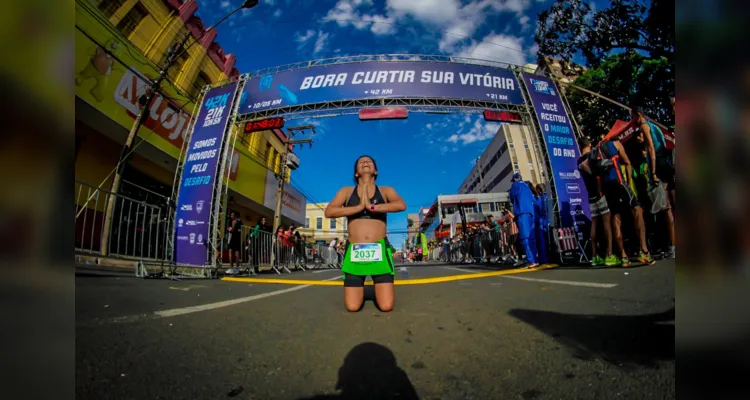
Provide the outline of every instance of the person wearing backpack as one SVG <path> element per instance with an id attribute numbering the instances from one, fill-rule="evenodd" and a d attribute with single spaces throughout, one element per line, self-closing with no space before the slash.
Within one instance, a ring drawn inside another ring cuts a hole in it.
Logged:
<path id="1" fill-rule="evenodd" d="M 642 165 L 639 171 L 641 176 L 641 183 L 638 196 L 643 197 L 642 204 L 646 201 L 643 191 L 647 192 L 660 185 L 663 180 L 667 185 L 667 191 L 673 199 L 675 179 L 675 171 L 670 151 L 666 147 L 666 142 L 663 131 L 652 122 L 647 120 L 642 109 L 636 106 L 631 109 L 631 118 L 639 128 L 634 141 L 642 146 L 648 155 L 645 169 Z M 668 207 L 658 214 L 663 214 L 670 242 L 670 246 L 665 254 L 665 258 L 673 258 L 675 254 L 674 216 L 668 202 Z"/>
<path id="2" fill-rule="evenodd" d="M 623 146 L 619 141 L 608 141 L 602 140 L 598 146 L 589 153 L 589 166 L 594 174 L 601 179 L 603 192 L 606 199 L 612 215 L 612 230 L 613 236 L 620 249 L 621 255 L 621 264 L 624 268 L 629 266 L 630 262 L 624 247 L 621 225 L 621 215 L 629 210 L 632 214 L 640 245 L 638 260 L 643 263 L 650 265 L 654 263 L 647 245 L 642 209 L 635 195 L 629 185 L 629 181 L 633 175 L 632 166 Z"/>
<path id="3" fill-rule="evenodd" d="M 588 194 L 591 213 L 591 222 L 590 239 L 592 255 L 591 262 L 591 266 L 598 266 L 602 265 L 611 266 L 617 266 L 621 264 L 621 260 L 613 254 L 612 247 L 612 232 L 611 213 L 606 199 L 602 192 L 601 185 L 601 181 L 592 171 L 592 167 L 589 162 L 589 157 L 592 150 L 592 144 L 589 138 L 584 137 L 579 140 L 579 146 L 581 151 L 581 155 L 577 161 L 582 178 Z M 603 231 L 606 257 L 601 257 L 598 251 L 599 247 L 600 235 Z"/>

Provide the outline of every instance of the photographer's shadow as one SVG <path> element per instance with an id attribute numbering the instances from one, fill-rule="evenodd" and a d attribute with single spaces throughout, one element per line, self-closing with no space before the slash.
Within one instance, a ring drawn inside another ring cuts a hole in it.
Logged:
<path id="1" fill-rule="evenodd" d="M 343 364 L 339 369 L 335 390 L 340 391 L 340 394 L 322 395 L 306 398 L 300 400 L 339 400 L 344 399 L 348 400 L 381 399 L 395 399 L 418 400 L 419 398 L 405 371 L 398 367 L 395 356 L 387 347 L 374 343 L 367 343 L 358 344 L 346 356 Z"/>

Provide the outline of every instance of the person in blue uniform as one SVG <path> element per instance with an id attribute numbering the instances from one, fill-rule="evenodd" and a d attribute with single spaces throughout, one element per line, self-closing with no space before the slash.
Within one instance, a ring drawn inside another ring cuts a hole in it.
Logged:
<path id="1" fill-rule="evenodd" d="M 512 177 L 512 185 L 509 193 L 511 202 L 512 202 L 519 232 L 518 238 L 522 248 L 526 254 L 526 268 L 533 268 L 538 266 L 536 258 L 536 244 L 534 226 L 534 195 L 528 183 L 523 181 L 519 173 L 515 173 Z"/>
<path id="2" fill-rule="evenodd" d="M 534 204 L 535 218 L 535 236 L 538 256 L 536 260 L 538 263 L 543 264 L 547 263 L 547 235 L 549 222 L 547 212 L 547 208 L 548 198 L 546 192 L 541 184 L 537 184 L 535 188 L 536 195 Z"/>

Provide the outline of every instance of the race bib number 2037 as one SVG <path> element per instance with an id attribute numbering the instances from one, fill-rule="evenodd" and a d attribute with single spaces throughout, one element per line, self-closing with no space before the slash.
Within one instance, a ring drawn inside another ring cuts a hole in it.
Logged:
<path id="1" fill-rule="evenodd" d="M 352 247 L 352 252 L 350 258 L 352 262 L 375 262 L 382 261 L 382 246 L 378 243 L 368 243 L 364 244 L 360 243 L 361 244 L 354 244 Z"/>

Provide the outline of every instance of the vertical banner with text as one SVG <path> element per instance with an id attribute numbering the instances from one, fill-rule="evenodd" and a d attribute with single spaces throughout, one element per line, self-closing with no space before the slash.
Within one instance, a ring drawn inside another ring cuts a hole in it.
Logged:
<path id="1" fill-rule="evenodd" d="M 574 227 L 587 224 L 590 219 L 590 208 L 587 192 L 578 168 L 578 160 L 580 153 L 569 117 L 552 80 L 546 77 L 528 74 L 524 72 L 522 76 L 536 114 L 543 135 L 549 158 L 551 169 L 549 173 L 555 184 L 558 204 L 560 212 L 561 223 L 560 227 Z"/>
<path id="2" fill-rule="evenodd" d="M 207 242 L 209 235 L 208 225 L 210 220 L 212 199 L 220 154 L 220 150 L 224 139 L 227 124 L 238 85 L 235 83 L 213 89 L 206 94 L 195 124 L 187 152 L 180 184 L 175 223 L 175 260 L 178 265 L 206 266 L 208 253 Z"/>

